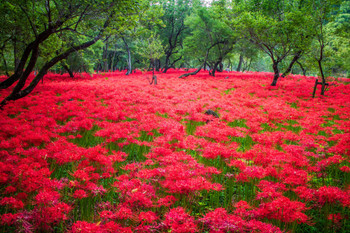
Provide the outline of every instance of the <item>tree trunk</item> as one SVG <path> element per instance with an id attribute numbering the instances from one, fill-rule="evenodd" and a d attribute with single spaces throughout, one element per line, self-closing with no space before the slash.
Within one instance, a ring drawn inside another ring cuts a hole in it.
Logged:
<path id="1" fill-rule="evenodd" d="M 318 65 L 320 70 L 322 81 L 321 95 L 324 95 L 325 94 L 325 90 L 326 82 L 323 70 L 322 63 L 321 59 L 319 60 L 318 61 Z"/>
<path id="2" fill-rule="evenodd" d="M 196 71 L 184 74 L 179 77 L 180 78 L 182 78 L 187 77 L 192 75 L 196 75 L 207 62 L 208 57 L 209 53 L 209 52 L 211 48 L 209 48 L 206 53 L 205 59 L 204 61 L 201 65 Z"/>
<path id="3" fill-rule="evenodd" d="M 50 68 L 59 62 L 66 58 L 71 54 L 79 50 L 84 49 L 94 44 L 101 38 L 101 34 L 94 39 L 77 46 L 72 47 L 64 52 L 65 53 L 60 54 L 53 58 L 42 67 L 39 72 L 36 76 L 32 81 L 29 86 L 22 90 L 27 79 L 29 75 L 28 72 L 30 66 L 34 67 L 35 63 L 31 65 L 38 56 L 38 48 L 33 50 L 31 59 L 28 63 L 27 68 L 21 77 L 19 81 L 9 96 L 6 97 L 0 104 L 0 109 L 11 100 L 16 100 L 24 97 L 31 93 Z"/>
<path id="4" fill-rule="evenodd" d="M 128 54 L 127 65 L 128 65 L 126 75 L 128 75 L 132 73 L 132 69 L 131 58 L 131 53 L 128 45 L 124 37 L 122 37 L 123 40 Z"/>
<path id="5" fill-rule="evenodd" d="M 115 62 L 116 49 L 113 53 L 111 61 L 111 70 L 114 71 L 115 71 L 115 67 L 114 60 Z"/>
<path id="6" fill-rule="evenodd" d="M 279 76 L 278 62 L 277 61 L 273 61 L 273 62 L 274 78 L 272 84 L 271 82 L 271 86 L 276 86 L 277 84 L 277 83 Z"/>
<path id="7" fill-rule="evenodd" d="M 15 72 L 18 66 L 20 61 L 18 57 L 18 49 L 17 40 L 15 39 L 13 40 L 14 52 L 13 50 L 14 54 L 14 70 Z"/>
<path id="8" fill-rule="evenodd" d="M 5 73 L 7 77 L 11 77 L 10 76 L 8 72 L 8 70 L 7 63 L 5 57 L 3 53 L 1 53 L 2 57 L 3 57 L 3 61 L 5 70 Z"/>
<path id="9" fill-rule="evenodd" d="M 166 73 L 167 71 L 170 67 L 169 62 L 170 64 L 170 57 L 172 54 L 172 49 L 168 49 L 171 50 L 167 52 L 169 53 L 166 53 L 166 57 L 164 66 L 163 73 Z"/>
<path id="10" fill-rule="evenodd" d="M 107 39 L 105 48 L 104 53 L 104 65 L 103 65 L 105 73 L 106 72 L 108 72 L 108 41 Z"/>
<path id="11" fill-rule="evenodd" d="M 220 67 L 220 63 L 222 66 L 222 58 L 220 57 L 218 61 L 214 64 L 213 69 L 211 72 L 209 70 L 209 75 L 213 76 L 214 78 L 215 76 L 215 72 L 218 71 L 220 72 L 221 71 L 217 68 Z"/>
<path id="12" fill-rule="evenodd" d="M 62 66 L 69 74 L 71 78 L 74 78 L 74 74 L 71 70 L 66 64 L 62 64 Z"/>
<path id="13" fill-rule="evenodd" d="M 160 66 L 160 61 L 161 60 L 157 59 L 155 61 L 155 68 L 157 72 L 159 72 L 161 65 Z"/>
<path id="14" fill-rule="evenodd" d="M 219 72 L 223 72 L 223 64 L 221 61 L 218 66 L 217 72 L 218 71 Z"/>
<path id="15" fill-rule="evenodd" d="M 13 75 L 12 75 L 7 79 L 1 83 L 0 84 L 0 89 L 5 89 L 9 87 L 24 76 L 29 75 L 32 71 L 34 67 L 36 62 L 37 56 L 33 56 L 33 53 L 37 53 L 39 45 L 40 44 L 48 38 L 48 37 L 56 32 L 55 30 L 63 24 L 63 22 L 59 21 L 57 21 L 55 25 L 51 26 L 47 29 L 38 35 L 34 41 L 28 44 L 24 51 L 16 69 Z M 25 75 L 23 72 L 24 69 L 31 54 L 32 54 L 31 60 L 28 64 L 25 70 Z M 27 79 L 27 77 L 24 78 Z"/>
<path id="16" fill-rule="evenodd" d="M 306 76 L 306 70 L 299 61 L 296 61 L 297 65 L 298 64 L 302 71 L 304 76 Z"/>
<path id="17" fill-rule="evenodd" d="M 281 77 L 283 77 L 283 78 L 290 73 L 294 64 L 295 63 L 296 63 L 301 56 L 301 51 L 298 51 L 296 55 L 293 58 L 288 67 L 282 75 Z"/>
<path id="18" fill-rule="evenodd" d="M 244 55 L 240 54 L 239 61 L 239 63 L 236 71 L 239 72 L 241 71 L 243 60 L 243 56 Z"/>

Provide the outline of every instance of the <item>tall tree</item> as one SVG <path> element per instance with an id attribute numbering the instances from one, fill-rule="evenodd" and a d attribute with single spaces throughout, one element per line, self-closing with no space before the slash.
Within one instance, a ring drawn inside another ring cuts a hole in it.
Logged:
<path id="1" fill-rule="evenodd" d="M 309 3 L 312 10 L 313 21 L 314 29 L 316 36 L 315 40 L 316 42 L 314 48 L 314 58 L 316 61 L 319 69 L 319 73 L 322 81 L 321 95 L 324 95 L 325 91 L 326 83 L 325 74 L 323 64 L 325 57 L 325 51 L 329 41 L 327 37 L 326 24 L 335 19 L 336 12 L 339 7 L 341 0 L 318 0 L 316 1 L 312 1 Z"/>
<path id="2" fill-rule="evenodd" d="M 163 72 L 166 73 L 169 68 L 174 68 L 176 63 L 182 59 L 182 57 L 179 52 L 183 45 L 183 41 L 186 35 L 186 31 L 185 18 L 189 16 L 192 11 L 192 5 L 190 0 L 163 0 L 159 2 L 163 8 L 164 14 L 161 18 L 165 26 L 158 28 L 159 34 L 164 46 L 165 50 L 165 59 L 163 67 Z"/>
<path id="3" fill-rule="evenodd" d="M 295 1 L 263 0 L 261 1 L 250 0 L 246 1 L 235 1 L 233 8 L 234 13 L 236 17 L 232 19 L 232 25 L 248 40 L 254 44 L 262 51 L 269 56 L 272 62 L 272 66 L 274 73 L 274 77 L 271 85 L 275 86 L 280 76 L 280 65 L 284 59 L 293 54 L 292 65 L 293 65 L 300 55 L 302 50 L 307 46 L 302 44 L 305 39 L 309 37 L 310 32 L 309 27 L 305 27 L 308 23 L 308 19 L 305 15 L 305 8 L 302 7 L 303 1 Z"/>
<path id="4" fill-rule="evenodd" d="M 209 65 L 211 75 L 215 76 L 215 72 L 219 69 L 224 59 L 233 48 L 233 46 L 237 39 L 236 33 L 230 28 L 222 18 L 223 14 L 223 8 L 221 4 L 216 4 L 209 8 L 204 6 L 197 6 L 195 12 L 187 18 L 186 22 L 191 32 L 190 36 L 186 36 L 184 43 L 184 52 L 191 60 L 198 59 L 200 66 L 200 68 Z"/>

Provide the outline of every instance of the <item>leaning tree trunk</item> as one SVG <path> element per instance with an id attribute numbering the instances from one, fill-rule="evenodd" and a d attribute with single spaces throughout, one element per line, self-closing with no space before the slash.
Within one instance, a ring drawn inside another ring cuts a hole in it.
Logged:
<path id="1" fill-rule="evenodd" d="M 74 74 L 70 68 L 65 64 L 62 64 L 62 67 L 67 71 L 71 78 L 74 78 Z"/>
<path id="2" fill-rule="evenodd" d="M 72 47 L 64 52 L 65 53 L 60 54 L 53 58 L 42 67 L 39 72 L 36 76 L 32 81 L 29 86 L 22 90 L 27 79 L 29 75 L 29 74 L 26 76 L 22 75 L 19 81 L 9 96 L 6 97 L 0 104 L 0 109 L 5 105 L 6 105 L 8 101 L 12 100 L 16 100 L 24 97 L 31 93 L 50 68 L 67 57 L 74 52 L 84 49 L 92 45 L 101 38 L 101 35 L 98 36 L 92 40 L 84 43 L 80 45 Z M 37 49 L 33 51 L 32 56 L 38 56 L 38 52 Z M 32 61 L 32 57 L 30 61 L 29 63 L 31 63 Z M 24 75 L 27 71 L 27 68 L 24 73 Z"/>
<path id="3" fill-rule="evenodd" d="M 56 29 L 62 25 L 64 23 L 61 21 L 57 21 L 54 25 L 50 26 L 44 31 L 38 35 L 34 41 L 28 44 L 24 51 L 15 71 L 13 75 L 12 75 L 7 79 L 1 83 L 0 84 L 0 89 L 5 89 L 11 86 L 17 81 L 21 79 L 25 81 L 34 68 L 36 61 L 38 57 L 38 52 L 39 44 L 40 44 L 47 39 L 51 35 L 55 33 L 56 33 Z M 30 61 L 28 63 L 28 60 L 31 55 Z"/>
<path id="4" fill-rule="evenodd" d="M 128 55 L 127 63 L 128 65 L 126 75 L 128 75 L 132 73 L 132 69 L 131 58 L 131 54 L 130 49 L 124 37 L 121 38 L 123 39 Z"/>
<path id="5" fill-rule="evenodd" d="M 294 64 L 295 63 L 296 63 L 301 56 L 301 51 L 298 51 L 293 58 L 288 67 L 282 75 L 281 77 L 283 78 L 290 73 Z"/>
<path id="6" fill-rule="evenodd" d="M 277 81 L 278 81 L 280 75 L 279 72 L 278 66 L 278 62 L 274 60 L 273 62 L 274 78 L 272 84 L 271 82 L 271 86 L 275 86 L 277 85 Z"/>
<path id="7" fill-rule="evenodd" d="M 322 80 L 321 96 L 322 95 L 324 95 L 325 91 L 326 82 L 323 70 L 322 63 L 323 57 L 323 53 L 324 45 L 323 40 L 319 40 L 320 46 L 320 55 L 319 59 L 317 59 L 318 64 Z"/>
<path id="8" fill-rule="evenodd" d="M 306 76 L 306 70 L 299 61 L 295 62 L 298 64 L 301 69 L 303 73 L 303 76 Z"/>
<path id="9" fill-rule="evenodd" d="M 201 65 L 196 71 L 184 74 L 179 77 L 180 78 L 182 78 L 187 77 L 192 75 L 196 75 L 207 62 L 208 57 L 210 48 L 209 48 L 206 53 L 205 59 L 204 61 Z"/>

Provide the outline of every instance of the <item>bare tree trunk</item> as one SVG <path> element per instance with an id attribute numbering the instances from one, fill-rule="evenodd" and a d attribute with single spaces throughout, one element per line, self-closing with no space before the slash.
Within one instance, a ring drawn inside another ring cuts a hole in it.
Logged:
<path id="1" fill-rule="evenodd" d="M 128 65 L 126 75 L 127 75 L 131 74 L 132 70 L 131 57 L 131 53 L 128 45 L 124 37 L 121 38 L 123 39 L 128 55 L 127 63 Z"/>
<path id="2" fill-rule="evenodd" d="M 105 48 L 104 53 L 104 63 L 103 67 L 105 68 L 103 68 L 105 72 L 108 72 L 108 41 L 107 39 Z"/>
<path id="3" fill-rule="evenodd" d="M 66 64 L 62 64 L 62 67 L 67 71 L 71 78 L 74 78 L 74 74 L 71 70 Z"/>
<path id="4" fill-rule="evenodd" d="M 296 55 L 293 58 L 288 67 L 282 75 L 281 77 L 283 77 L 283 78 L 290 73 L 294 64 L 295 63 L 296 63 L 301 56 L 301 51 L 298 51 Z"/>
<path id="5" fill-rule="evenodd" d="M 196 71 L 184 74 L 179 77 L 180 78 L 182 78 L 187 77 L 192 75 L 196 75 L 207 62 L 207 60 L 209 53 L 210 48 L 209 48 L 206 53 L 206 56 L 204 61 L 201 65 Z"/>
<path id="6" fill-rule="evenodd" d="M 116 54 L 116 49 L 113 53 L 113 55 L 111 61 L 111 70 L 114 71 L 115 71 L 115 67 L 114 63 Z"/>
<path id="7" fill-rule="evenodd" d="M 209 75 L 213 76 L 214 77 L 215 77 L 215 73 L 218 69 L 219 64 L 222 62 L 222 58 L 218 58 L 220 59 L 215 63 L 212 71 L 208 73 L 210 74 Z"/>
<path id="8" fill-rule="evenodd" d="M 6 97 L 0 104 L 0 109 L 11 100 L 16 100 L 24 97 L 31 93 L 50 68 L 62 60 L 67 58 L 70 54 L 79 50 L 87 48 L 95 43 L 101 38 L 101 34 L 94 39 L 90 41 L 84 43 L 77 46 L 72 47 L 61 54 L 60 54 L 53 58 L 43 66 L 36 77 L 32 81 L 29 86 L 22 90 L 27 79 L 29 75 L 29 70 L 33 70 L 36 60 L 38 56 L 38 47 L 33 49 L 32 55 L 26 70 L 21 77 L 19 81 L 9 96 Z"/>
<path id="9" fill-rule="evenodd" d="M 14 54 L 14 70 L 15 72 L 18 66 L 20 61 L 18 57 L 18 49 L 17 40 L 15 39 L 13 40 L 14 52 L 13 50 Z"/>
<path id="10" fill-rule="evenodd" d="M 170 64 L 170 57 L 172 54 L 172 48 L 171 51 L 169 51 L 166 55 L 165 63 L 164 66 L 163 73 L 166 73 L 167 71 L 170 67 L 169 62 Z"/>
<path id="11" fill-rule="evenodd" d="M 3 53 L 1 53 L 2 57 L 3 57 L 3 61 L 5 69 L 5 73 L 7 77 L 11 77 L 10 76 L 8 72 L 8 70 L 7 63 L 5 57 Z"/>
<path id="12" fill-rule="evenodd" d="M 302 71 L 304 76 L 306 76 L 306 70 L 299 61 L 296 61 L 296 62 L 300 67 Z"/>
<path id="13" fill-rule="evenodd" d="M 277 84 L 278 79 L 280 75 L 279 72 L 278 66 L 278 62 L 274 60 L 273 62 L 274 78 L 272 84 L 271 82 L 271 86 L 276 86 Z"/>
<path id="14" fill-rule="evenodd" d="M 322 61 L 320 60 L 319 59 L 318 64 L 320 70 L 322 81 L 321 95 L 324 95 L 325 94 L 325 90 L 326 82 L 324 74 L 322 65 Z"/>
<path id="15" fill-rule="evenodd" d="M 240 72 L 242 67 L 243 60 L 243 56 L 244 55 L 240 54 L 239 61 L 239 63 L 236 71 Z"/>

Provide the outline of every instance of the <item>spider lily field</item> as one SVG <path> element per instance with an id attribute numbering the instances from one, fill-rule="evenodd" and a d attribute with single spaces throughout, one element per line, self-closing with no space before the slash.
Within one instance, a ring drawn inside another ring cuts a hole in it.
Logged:
<path id="1" fill-rule="evenodd" d="M 218 73 L 215 78 L 203 73 L 183 79 L 177 79 L 184 71 L 172 70 L 165 74 L 157 74 L 159 85 L 149 85 L 147 78 L 152 74 L 137 72 L 128 76 L 121 72 L 103 73 L 92 76 L 82 74 L 74 79 L 64 75 L 49 74 L 30 96 L 7 104 L 0 113 L 0 216 L 1 232 L 229 232 L 347 232 L 350 228 L 350 87 L 343 79 L 332 80 L 325 96 L 311 97 L 315 78 L 295 75 L 280 80 L 276 88 L 269 85 L 273 77 L 272 73 L 250 73 L 228 72 Z M 218 118 L 204 113 L 209 109 L 218 114 Z M 0 92 L 1 97 L 8 95 L 8 89 Z"/>

